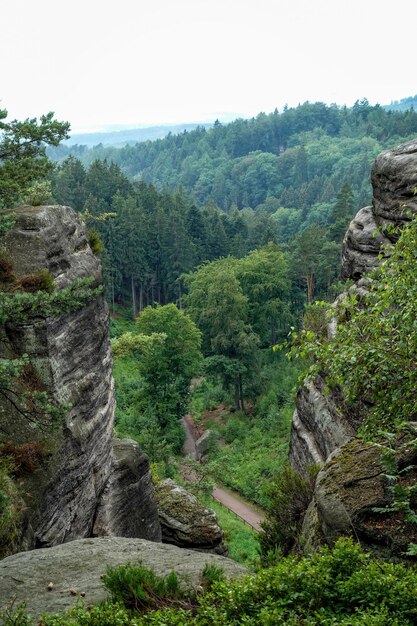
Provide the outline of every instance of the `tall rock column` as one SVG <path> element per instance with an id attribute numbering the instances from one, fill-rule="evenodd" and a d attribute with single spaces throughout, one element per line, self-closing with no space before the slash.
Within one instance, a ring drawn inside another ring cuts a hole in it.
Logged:
<path id="1" fill-rule="evenodd" d="M 384 250 L 383 246 L 395 242 L 396 236 L 391 227 L 403 225 L 410 220 L 410 216 L 417 213 L 417 139 L 380 154 L 373 164 L 372 173 L 373 198 L 372 205 L 361 209 L 352 221 L 345 236 L 343 245 L 342 276 L 345 280 L 349 278 L 357 281 L 354 287 L 357 291 L 367 287 L 362 276 L 376 268 L 380 262 L 379 254 Z M 324 394 L 325 381 L 318 377 L 315 381 L 304 384 L 298 392 L 295 412 L 293 417 L 290 447 L 290 461 L 294 468 L 303 474 L 308 464 L 315 463 L 322 465 L 335 450 L 355 435 L 359 424 L 355 416 L 350 416 L 343 405 L 343 400 L 334 393 Z"/>
<path id="2" fill-rule="evenodd" d="M 121 462 L 113 453 L 113 434 L 115 401 L 111 354 L 108 333 L 108 310 L 103 296 L 97 296 L 83 308 L 58 317 L 33 320 L 6 334 L 2 347 L 6 354 L 29 354 L 35 377 L 39 379 L 55 400 L 66 406 L 66 419 L 55 428 L 50 427 L 47 432 L 26 421 L 6 404 L 0 405 L 0 426 L 3 439 L 19 444 L 36 440 L 43 452 L 43 460 L 35 472 L 23 478 L 26 510 L 22 547 L 49 546 L 92 535 L 98 513 L 103 507 L 103 496 L 111 500 L 119 487 L 115 473 L 126 479 L 126 472 L 120 471 Z M 63 289 L 76 279 L 92 276 L 95 286 L 102 283 L 100 262 L 90 249 L 84 225 L 72 209 L 60 206 L 28 207 L 15 208 L 16 224 L 4 239 L 5 253 L 12 263 L 17 277 L 48 269 L 54 280 L 56 289 Z M 103 534 L 127 534 L 160 541 L 160 528 L 147 464 L 140 454 L 141 477 L 147 484 L 144 490 L 143 513 L 137 497 L 133 498 L 123 483 L 125 516 L 107 516 Z M 139 482 L 134 470 L 129 483 Z"/>

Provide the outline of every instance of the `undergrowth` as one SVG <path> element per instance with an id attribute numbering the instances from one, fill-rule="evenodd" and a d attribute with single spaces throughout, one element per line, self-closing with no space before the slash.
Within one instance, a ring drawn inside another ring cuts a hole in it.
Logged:
<path id="1" fill-rule="evenodd" d="M 178 587 L 174 583 L 172 595 L 166 576 L 164 584 L 154 573 L 145 575 L 153 594 L 158 595 L 157 610 L 149 606 L 132 606 L 132 580 L 138 576 L 133 567 L 119 570 L 117 586 L 113 583 L 117 570 L 104 579 L 114 601 L 93 608 L 77 607 L 60 616 L 45 616 L 37 621 L 21 616 L 20 623 L 13 620 L 13 614 L 3 615 L 4 626 L 14 626 L 18 623 L 25 626 L 163 626 L 278 626 L 413 626 L 417 619 L 417 569 L 403 565 L 379 561 L 363 551 L 351 539 L 340 538 L 332 550 L 326 547 L 314 554 L 300 558 L 293 556 L 283 558 L 274 566 L 237 580 L 212 580 L 209 591 L 185 589 L 179 597 Z M 164 585 L 161 595 L 155 591 L 160 583 Z"/>

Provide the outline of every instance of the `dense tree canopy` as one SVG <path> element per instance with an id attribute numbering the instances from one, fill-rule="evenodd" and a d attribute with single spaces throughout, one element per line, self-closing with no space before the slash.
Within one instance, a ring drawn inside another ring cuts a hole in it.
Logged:
<path id="1" fill-rule="evenodd" d="M 369 172 L 372 160 L 384 148 L 413 136 L 417 130 L 417 113 L 412 110 L 402 111 L 388 111 L 379 105 L 373 106 L 363 99 L 350 108 L 306 102 L 295 108 L 288 108 L 280 113 L 276 110 L 269 114 L 261 113 L 255 118 L 247 120 L 239 119 L 227 125 L 215 124 L 212 129 L 199 128 L 152 142 L 148 141 L 118 149 L 100 146 L 80 152 L 79 147 L 63 148 L 62 156 L 69 153 L 82 158 L 84 165 L 106 158 L 119 165 L 130 178 L 151 182 L 161 189 L 183 187 L 200 207 L 211 200 L 222 210 L 228 211 L 235 205 L 239 208 L 261 209 L 273 212 L 282 207 L 303 211 L 300 222 L 305 223 L 311 213 L 324 204 L 333 202 L 342 186 L 347 180 L 352 188 L 356 209 L 368 203 L 370 196 Z"/>
<path id="2" fill-rule="evenodd" d="M 135 331 L 123 334 L 113 341 L 113 348 L 116 358 L 132 355 L 137 359 L 138 371 L 140 378 L 137 382 L 137 392 L 133 408 L 134 412 L 129 428 L 143 439 L 144 434 L 160 440 L 164 437 L 173 445 L 177 452 L 181 450 L 182 438 L 182 430 L 178 419 L 185 413 L 191 379 L 198 374 L 202 356 L 200 351 L 201 341 L 201 333 L 190 317 L 172 303 L 164 306 L 146 307 L 136 320 Z"/>

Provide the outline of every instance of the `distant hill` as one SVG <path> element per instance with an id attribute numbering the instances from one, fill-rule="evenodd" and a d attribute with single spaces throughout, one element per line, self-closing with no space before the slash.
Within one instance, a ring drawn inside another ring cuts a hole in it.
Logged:
<path id="1" fill-rule="evenodd" d="M 282 239 L 286 240 L 312 223 L 328 223 L 334 205 L 342 191 L 349 196 L 349 218 L 359 208 L 370 203 L 371 191 L 369 173 L 372 160 L 383 150 L 416 137 L 417 131 L 417 110 L 392 111 L 363 99 L 349 108 L 317 102 L 306 102 L 294 108 L 285 108 L 282 112 L 262 113 L 251 119 L 239 119 L 227 124 L 216 121 L 211 128 L 200 126 L 177 134 L 170 132 L 163 138 L 118 147 L 100 144 L 90 149 L 85 145 L 67 145 L 47 148 L 49 156 L 58 162 L 70 156 L 80 160 L 80 172 L 100 159 L 116 165 L 132 180 L 152 183 L 159 190 L 175 190 L 181 187 L 201 208 L 210 202 L 226 212 L 237 210 L 253 210 L 274 216 L 281 230 Z"/>
<path id="2" fill-rule="evenodd" d="M 408 110 L 413 109 L 417 110 L 417 94 L 397 101 L 393 101 L 388 105 L 384 105 L 384 110 L 400 111 L 404 111 Z"/>
<path id="3" fill-rule="evenodd" d="M 213 123 L 196 124 L 198 123 L 186 123 L 188 124 L 170 125 L 164 125 L 113 131 L 107 131 L 92 133 L 78 133 L 72 134 L 70 138 L 63 143 L 63 145 L 70 146 L 75 144 L 85 146 L 89 148 L 101 144 L 104 146 L 122 147 L 128 144 L 133 144 L 150 140 L 152 141 L 166 137 L 169 133 L 174 134 L 179 134 L 185 131 L 189 131 L 193 130 L 199 126 L 203 126 L 207 128 L 211 127 Z"/>

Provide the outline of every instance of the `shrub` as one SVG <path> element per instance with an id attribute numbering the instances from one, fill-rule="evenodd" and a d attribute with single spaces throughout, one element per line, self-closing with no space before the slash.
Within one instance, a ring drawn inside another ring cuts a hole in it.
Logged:
<path id="1" fill-rule="evenodd" d="M 42 270 L 34 274 L 22 276 L 16 280 L 12 288 L 13 291 L 22 291 L 28 293 L 33 293 L 41 291 L 51 293 L 55 290 L 54 279 L 48 270 Z"/>
<path id="2" fill-rule="evenodd" d="M 7 457 L 12 460 L 12 468 L 11 473 L 18 478 L 24 475 L 33 473 L 38 467 L 42 461 L 43 457 L 43 452 L 38 442 L 34 441 L 18 445 L 8 442 L 0 446 L 0 458 L 4 458 Z"/>
<path id="3" fill-rule="evenodd" d="M 13 265 L 10 261 L 4 254 L 0 253 L 0 283 L 11 283 L 15 281 L 16 277 L 14 271 Z"/>
<path id="4" fill-rule="evenodd" d="M 268 491 L 270 503 L 265 520 L 262 524 L 263 531 L 260 535 L 261 554 L 263 562 L 267 563 L 279 552 L 286 555 L 296 546 L 306 510 L 311 500 L 318 470 L 318 466 L 309 466 L 307 476 L 303 477 L 287 465 L 283 467 L 279 475 L 274 481 Z"/>
<path id="5" fill-rule="evenodd" d="M 99 232 L 95 229 L 89 229 L 87 233 L 90 247 L 94 255 L 99 255 L 104 249 L 104 244 Z"/>
<path id="6" fill-rule="evenodd" d="M 20 530 L 20 526 L 23 509 L 23 502 L 21 498 L 18 486 L 13 478 L 14 465 L 11 459 L 3 456 L 0 460 L 0 559 L 12 553 Z"/>
<path id="7" fill-rule="evenodd" d="M 139 611 L 145 611 L 169 604 L 170 601 L 178 600 L 186 595 L 184 589 L 181 589 L 178 577 L 174 571 L 165 576 L 159 576 L 152 570 L 143 566 L 140 562 L 137 566 L 129 563 L 116 568 L 108 567 L 105 575 L 103 579 L 104 584 L 111 594 L 112 601 L 123 603 L 128 609 L 135 609 Z"/>
<path id="8" fill-rule="evenodd" d="M 212 589 L 196 597 L 193 605 L 187 609 L 178 602 L 175 607 L 152 610 L 139 614 L 131 613 L 119 602 L 91 608 L 77 607 L 60 616 L 45 617 L 36 622 L 38 626 L 234 626 L 242 625 L 267 626 L 414 626 L 417 618 L 417 571 L 402 565 L 378 561 L 362 551 L 351 539 L 340 538 L 333 549 L 326 547 L 314 554 L 301 558 L 294 556 L 283 558 L 274 566 L 242 579 L 213 582 Z M 164 592 L 169 584 L 149 570 L 139 575 L 136 570 L 146 569 L 127 566 L 130 571 L 121 577 L 123 594 L 129 585 L 134 586 L 139 579 L 139 590 L 148 584 L 153 593 L 157 590 Z M 20 621 L 6 621 L 7 626 L 36 626 L 35 621 L 27 620 L 22 612 Z M 118 572 L 123 566 L 111 572 L 111 580 L 117 580 L 116 596 L 120 598 Z M 132 594 L 128 593 L 127 598 L 131 604 Z M 174 582 L 174 593 L 178 589 Z"/>
<path id="9" fill-rule="evenodd" d="M 225 580 L 225 576 L 223 568 L 212 563 L 206 563 L 202 572 L 201 577 L 202 585 L 203 589 L 208 591 L 212 588 L 214 584 Z"/>
<path id="10" fill-rule="evenodd" d="M 41 181 L 35 182 L 32 186 L 28 188 L 25 194 L 24 202 L 33 206 L 37 206 L 49 204 L 52 200 L 51 184 L 52 183 L 48 180 Z"/>

